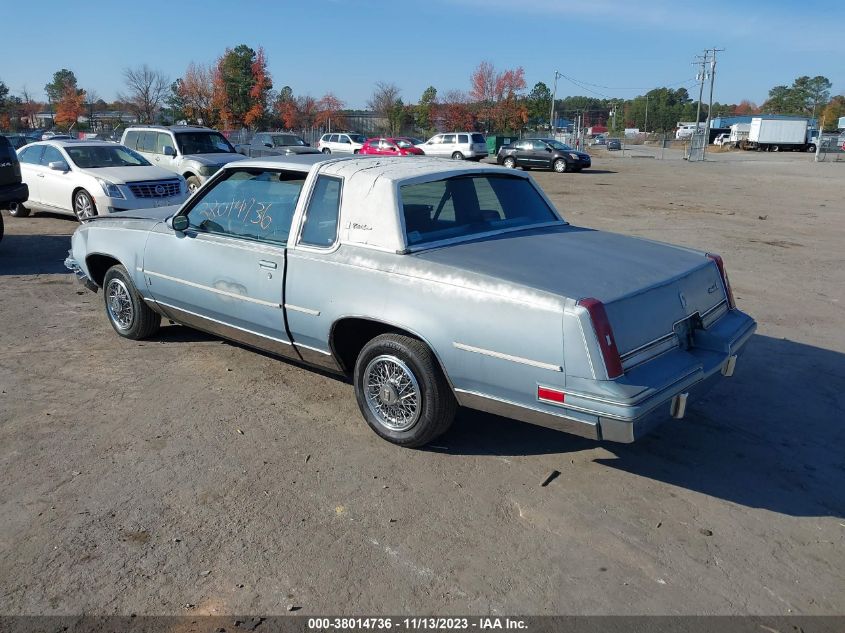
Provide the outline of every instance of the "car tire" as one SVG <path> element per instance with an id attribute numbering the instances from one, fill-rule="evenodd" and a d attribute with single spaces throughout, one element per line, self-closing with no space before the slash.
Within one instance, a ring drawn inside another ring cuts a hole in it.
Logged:
<path id="1" fill-rule="evenodd" d="M 9 207 L 9 212 L 11 216 L 16 217 L 27 217 L 30 213 L 30 209 L 25 206 L 21 203 L 11 203 Z"/>
<path id="2" fill-rule="evenodd" d="M 359 149 L 357 149 L 353 151 L 354 156 L 355 155 L 360 154 L 361 150 Z"/>
<path id="3" fill-rule="evenodd" d="M 323 148 L 321 151 L 322 153 L 327 155 L 331 154 L 331 149 L 327 148 Z"/>
<path id="4" fill-rule="evenodd" d="M 770 147 L 770 151 L 775 152 L 779 152 L 780 150 L 780 149 L 779 145 L 773 145 Z"/>
<path id="5" fill-rule="evenodd" d="M 98 212 L 94 201 L 90 194 L 85 189 L 80 189 L 74 193 L 73 197 L 72 206 L 73 211 L 77 218 L 80 222 L 97 216 Z"/>
<path id="6" fill-rule="evenodd" d="M 197 176 L 192 175 L 188 177 L 187 176 L 186 180 L 188 191 L 189 196 L 192 196 L 199 189 L 202 184 L 200 180 Z"/>
<path id="7" fill-rule="evenodd" d="M 509 156 L 509 157 L 504 158 L 503 163 L 503 165 L 507 168 L 513 169 L 517 167 L 516 161 L 514 158 Z"/>
<path id="8" fill-rule="evenodd" d="M 133 340 L 140 340 L 149 337 L 159 329 L 161 320 L 160 315 L 149 308 L 140 296 L 126 270 L 122 265 L 114 265 L 106 272 L 103 283 L 103 292 L 106 315 L 113 328 L 120 336 Z"/>
<path id="9" fill-rule="evenodd" d="M 816 150 L 816 145 L 811 143 L 807 147 L 807 152 L 815 152 Z"/>
<path id="10" fill-rule="evenodd" d="M 452 153 L 451 158 L 455 160 L 463 160 L 464 156 L 461 152 L 457 151 Z"/>
<path id="11" fill-rule="evenodd" d="M 563 159 L 559 158 L 554 160 L 552 166 L 553 170 L 558 173 L 563 173 L 569 170 L 566 161 Z"/>
<path id="12" fill-rule="evenodd" d="M 393 333 L 377 336 L 366 344 L 359 354 L 355 365 L 353 378 L 356 397 L 360 410 L 370 427 L 383 439 L 403 447 L 414 448 L 427 444 L 445 432 L 453 422 L 457 406 L 454 395 L 432 351 L 421 340 Z M 406 407 L 396 408 L 399 401 L 406 402 Z"/>

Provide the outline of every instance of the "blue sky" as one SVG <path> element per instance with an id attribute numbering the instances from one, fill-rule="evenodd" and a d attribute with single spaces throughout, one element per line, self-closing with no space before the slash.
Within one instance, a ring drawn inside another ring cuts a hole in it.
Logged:
<path id="1" fill-rule="evenodd" d="M 9 1 L 0 10 L 3 23 L 30 26 L 5 29 L 0 77 L 16 95 L 25 87 L 44 100 L 43 87 L 62 66 L 75 71 L 80 85 L 111 101 L 122 88 L 122 68 L 146 63 L 176 79 L 190 62 L 211 63 L 227 48 L 242 43 L 265 49 L 275 89 L 289 84 L 296 93 L 319 97 L 331 90 L 350 107 L 364 107 L 376 81 L 394 82 L 407 102 L 416 102 L 427 85 L 434 85 L 441 95 L 452 89 L 468 90 L 471 71 L 484 59 L 499 69 L 523 66 L 529 88 L 541 80 L 552 86 L 554 70 L 590 85 L 593 94 L 628 98 L 662 85 L 690 85 L 695 75 L 692 59 L 706 47 L 721 47 L 714 100 L 729 104 L 747 98 L 761 104 L 774 84 L 790 84 L 797 75 L 825 75 L 834 83 L 833 94 L 845 93 L 845 64 L 841 25 L 845 12 L 842 0 L 673 2 L 666 0 L 428 0 L 415 2 L 400 0 L 149 0 L 138 2 L 41 0 L 36 18 L 29 4 Z M 558 82 L 558 95 L 592 94 L 563 78 Z M 830 25 L 814 36 L 823 21 Z"/>

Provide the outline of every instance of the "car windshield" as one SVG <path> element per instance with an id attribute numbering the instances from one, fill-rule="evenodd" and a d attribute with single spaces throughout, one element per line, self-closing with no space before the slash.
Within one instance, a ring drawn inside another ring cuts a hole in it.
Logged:
<path id="1" fill-rule="evenodd" d="M 405 224 L 406 244 L 412 246 L 448 239 L 479 235 L 499 230 L 531 226 L 561 220 L 557 214 L 529 181 L 523 178 L 488 174 L 452 177 L 447 179 L 401 186 L 401 195 Z"/>
<path id="2" fill-rule="evenodd" d="M 301 138 L 295 135 L 273 135 L 272 139 L 274 147 L 293 146 L 306 146 L 306 142 Z"/>
<path id="3" fill-rule="evenodd" d="M 363 144 L 368 140 L 365 136 L 357 134 L 350 134 L 348 135 L 352 142 Z"/>
<path id="4" fill-rule="evenodd" d="M 235 153 L 234 148 L 223 135 L 217 132 L 183 132 L 175 134 L 177 144 L 182 154 L 188 155 L 195 154 L 226 153 Z"/>
<path id="5" fill-rule="evenodd" d="M 545 141 L 548 145 L 555 149 L 565 151 L 569 151 L 573 149 L 573 148 L 566 144 L 560 142 L 556 140 L 549 140 Z"/>
<path id="6" fill-rule="evenodd" d="M 84 145 L 64 148 L 73 163 L 80 168 L 85 169 L 116 167 L 150 166 L 151 164 L 142 156 L 130 149 L 122 146 L 114 145 L 109 146 L 93 145 L 88 146 Z"/>

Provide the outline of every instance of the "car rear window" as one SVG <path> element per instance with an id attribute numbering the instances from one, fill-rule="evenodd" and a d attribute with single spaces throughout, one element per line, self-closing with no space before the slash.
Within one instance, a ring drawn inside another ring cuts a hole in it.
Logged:
<path id="1" fill-rule="evenodd" d="M 0 136 L 0 159 L 4 162 L 8 162 L 13 160 L 17 161 L 17 155 L 8 139 L 4 136 Z"/>
<path id="2" fill-rule="evenodd" d="M 473 135 L 472 133 L 472 142 L 475 143 L 485 143 L 485 139 L 483 135 L 478 133 L 474 133 Z"/>
<path id="3" fill-rule="evenodd" d="M 529 181 L 523 178 L 488 174 L 460 176 L 434 181 L 400 186 L 405 224 L 406 244 L 413 246 L 448 239 L 482 234 L 494 231 L 551 222 L 561 219 Z"/>

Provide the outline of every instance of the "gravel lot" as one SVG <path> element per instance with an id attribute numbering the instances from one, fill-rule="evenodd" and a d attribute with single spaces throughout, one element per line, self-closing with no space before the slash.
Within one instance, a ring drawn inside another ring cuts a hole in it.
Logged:
<path id="1" fill-rule="evenodd" d="M 0 255 L 0 614 L 176 614 L 285 613 L 294 605 L 299 613 L 700 614 L 845 614 L 845 318 L 845 164 L 813 164 L 807 155 L 750 155 L 700 164 L 623 156 L 600 149 L 595 152 L 594 169 L 580 174 L 534 174 L 571 222 L 721 252 L 740 304 L 760 325 L 732 380 L 726 380 L 686 416 L 633 446 L 604 445 L 472 411 L 460 411 L 454 429 L 428 450 L 402 450 L 381 440 L 362 422 L 350 384 L 178 326 L 165 327 L 156 339 L 139 343 L 118 339 L 103 315 L 102 298 L 77 286 L 62 265 L 76 221 L 59 216 L 7 217 Z M 544 488 L 541 484 L 553 469 L 562 474 Z"/>

